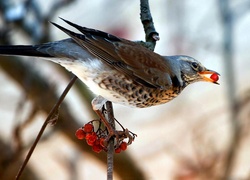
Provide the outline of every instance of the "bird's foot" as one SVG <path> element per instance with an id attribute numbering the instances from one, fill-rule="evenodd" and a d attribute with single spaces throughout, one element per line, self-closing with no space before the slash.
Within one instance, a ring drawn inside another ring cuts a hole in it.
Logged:
<path id="1" fill-rule="evenodd" d="M 116 119 L 114 119 L 119 125 L 123 130 L 121 131 L 117 131 L 118 135 L 119 135 L 119 139 L 122 139 L 123 140 L 128 138 L 128 145 L 132 144 L 132 143 L 137 135 L 134 133 L 130 131 L 126 128 L 124 128 L 120 122 Z"/>
<path id="2" fill-rule="evenodd" d="M 105 139 L 106 146 L 111 138 L 115 138 L 115 149 L 119 148 L 122 142 L 123 143 L 125 139 L 128 139 L 127 144 L 128 145 L 132 144 L 132 143 L 137 135 L 133 133 L 127 129 L 126 129 L 113 117 L 111 117 L 115 119 L 113 120 L 118 123 L 122 129 L 123 130 L 117 130 L 112 127 L 110 123 L 109 123 L 104 115 L 106 112 L 105 108 L 103 111 L 99 110 L 95 110 L 95 111 L 100 118 L 100 120 L 105 126 L 107 130 L 107 135 Z"/>
<path id="3" fill-rule="evenodd" d="M 114 121 L 113 125 L 110 124 L 106 118 L 107 114 L 107 110 L 105 109 L 103 105 L 105 104 L 107 100 L 100 96 L 96 97 L 92 102 L 93 109 L 99 117 L 101 119 L 97 120 L 93 120 L 84 125 L 83 127 L 78 129 L 76 132 L 76 137 L 79 139 L 86 139 L 88 145 L 92 146 L 93 151 L 97 152 L 98 153 L 102 151 L 107 151 L 109 142 L 110 142 L 111 138 L 114 138 L 114 144 L 115 152 L 119 154 L 122 150 L 126 150 L 128 145 L 132 144 L 132 143 L 137 135 L 126 129 L 112 116 L 108 116 Z M 114 126 L 115 122 L 123 129 L 121 130 L 116 130 Z M 99 123 L 96 125 L 95 121 Z"/>
<path id="4" fill-rule="evenodd" d="M 115 139 L 115 149 L 119 148 L 122 143 L 126 141 L 123 140 L 127 140 L 126 144 L 129 145 L 131 145 L 137 135 L 133 133 L 127 129 L 122 129 L 124 130 L 115 130 L 112 132 L 108 132 L 108 135 L 106 139 L 105 140 L 107 143 L 108 145 L 108 143 L 110 139 L 110 138 L 114 137 Z"/>

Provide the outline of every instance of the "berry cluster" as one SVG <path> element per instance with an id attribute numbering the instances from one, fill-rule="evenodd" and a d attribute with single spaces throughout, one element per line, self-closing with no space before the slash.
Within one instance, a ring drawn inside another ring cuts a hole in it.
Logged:
<path id="1" fill-rule="evenodd" d="M 92 150 L 97 153 L 99 153 L 102 151 L 107 151 L 107 142 L 108 132 L 106 128 L 103 130 L 99 124 L 99 126 L 96 131 L 93 125 L 93 122 L 95 121 L 90 121 L 90 122 L 86 124 L 82 127 L 77 130 L 75 134 L 78 139 L 81 140 L 85 139 L 88 145 L 91 146 L 92 146 Z M 125 138 L 121 138 L 121 139 L 116 140 L 115 147 L 115 153 L 121 153 L 119 152 L 124 151 L 127 149 L 128 143 L 124 142 L 123 139 Z"/>

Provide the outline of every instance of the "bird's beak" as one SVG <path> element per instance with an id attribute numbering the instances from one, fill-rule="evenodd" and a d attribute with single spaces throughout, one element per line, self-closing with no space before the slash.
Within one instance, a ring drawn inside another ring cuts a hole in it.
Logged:
<path id="1" fill-rule="evenodd" d="M 220 85 L 219 84 L 217 81 L 219 80 L 219 78 L 220 74 L 218 72 L 211 70 L 206 69 L 206 70 L 199 72 L 199 73 L 204 81 L 208 82 L 212 82 L 212 83 Z"/>

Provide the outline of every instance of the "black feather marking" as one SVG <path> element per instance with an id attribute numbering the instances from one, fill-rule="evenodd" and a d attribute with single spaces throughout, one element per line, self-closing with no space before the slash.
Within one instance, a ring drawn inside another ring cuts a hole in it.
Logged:
<path id="1" fill-rule="evenodd" d="M 92 36 L 96 36 L 104 38 L 110 41 L 121 41 L 121 39 L 113 35 L 109 34 L 105 32 L 94 29 L 83 27 L 71 22 L 60 17 L 60 19 L 61 19 L 68 24 L 72 26 L 81 32 L 86 35 Z"/>
<path id="2" fill-rule="evenodd" d="M 172 76 L 174 77 L 171 77 L 172 82 L 174 87 L 180 87 L 181 85 L 177 77 L 176 76 Z"/>
<path id="3" fill-rule="evenodd" d="M 53 22 L 49 22 L 67 34 L 72 37 L 75 37 L 82 40 L 86 40 L 86 36 L 81 34 L 76 33 L 65 28 Z"/>

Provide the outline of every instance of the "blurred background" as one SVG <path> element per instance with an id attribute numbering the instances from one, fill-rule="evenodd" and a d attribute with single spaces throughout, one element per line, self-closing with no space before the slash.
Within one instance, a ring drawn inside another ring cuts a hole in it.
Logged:
<path id="1" fill-rule="evenodd" d="M 164 55 L 184 54 L 194 57 L 207 67 L 220 73 L 220 85 L 205 83 L 196 83 L 186 88 L 181 95 L 167 104 L 145 109 L 134 109 L 114 104 L 115 117 L 127 128 L 138 135 L 134 142 L 125 152 L 115 155 L 115 179 L 173 179 L 178 180 L 219 179 L 227 178 L 239 180 L 250 179 L 250 140 L 249 136 L 250 100 L 250 51 L 250 1 L 246 0 L 198 0 L 159 0 L 149 2 L 156 30 L 160 35 L 160 39 L 157 43 L 155 52 Z M 0 56 L 0 179 L 13 179 L 48 113 L 68 83 L 72 75 L 57 64 L 33 58 L 9 57 Z M 34 0 L 0 0 L 0 44 L 37 44 L 69 37 L 48 22 L 52 21 L 71 29 L 57 17 L 64 18 L 80 25 L 101 30 L 131 40 L 144 40 L 145 35 L 140 20 L 140 2 L 133 0 L 120 1 L 114 0 L 56 0 L 52 1 Z M 78 80 L 66 98 L 64 103 L 60 108 L 58 121 L 56 125 L 48 127 L 40 142 L 35 150 L 21 179 L 106 179 L 106 153 L 95 154 L 84 141 L 76 140 L 74 132 L 85 123 L 96 118 L 91 109 L 90 102 L 94 95 Z"/>

